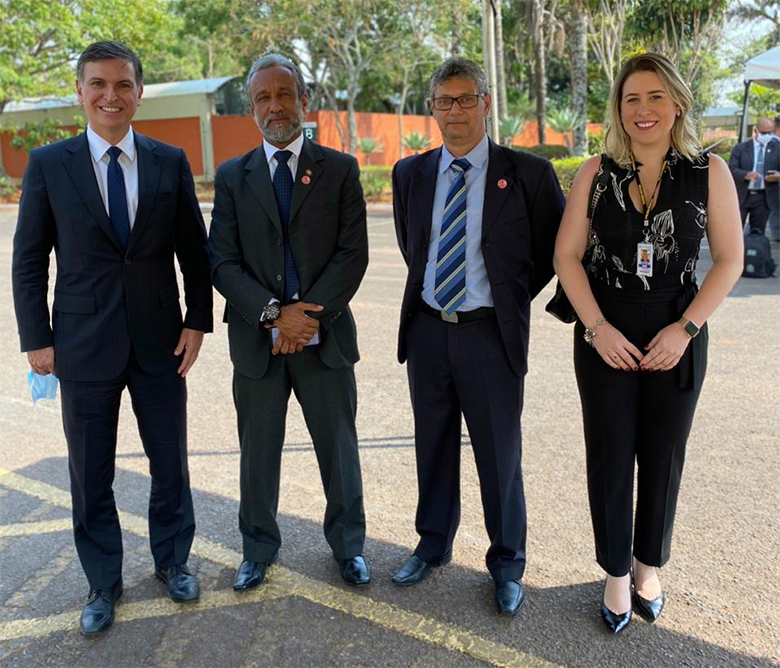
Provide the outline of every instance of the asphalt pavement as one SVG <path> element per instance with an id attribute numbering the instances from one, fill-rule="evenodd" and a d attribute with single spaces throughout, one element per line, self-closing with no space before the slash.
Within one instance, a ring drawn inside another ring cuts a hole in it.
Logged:
<path id="1" fill-rule="evenodd" d="M 528 521 L 527 603 L 516 618 L 499 617 L 494 609 L 492 583 L 483 563 L 487 543 L 474 460 L 465 434 L 462 463 L 462 519 L 451 563 L 414 588 L 393 587 L 389 578 L 414 547 L 416 490 L 412 421 L 405 371 L 394 356 L 404 271 L 387 208 L 373 208 L 369 221 L 371 257 L 367 275 L 353 303 L 363 360 L 356 366 L 359 396 L 358 422 L 368 527 L 365 555 L 373 567 L 373 584 L 359 591 L 344 585 L 322 534 L 324 499 L 313 450 L 295 399 L 290 402 L 279 511 L 284 546 L 264 586 L 243 595 L 229 589 L 242 552 L 237 524 L 239 459 L 222 297 L 215 295 L 215 333 L 208 336 L 188 381 L 190 467 L 198 528 L 190 563 L 201 581 L 202 597 L 198 604 L 174 605 L 154 578 L 145 520 L 149 488 L 148 466 L 126 394 L 120 421 L 115 492 L 123 528 L 125 589 L 113 628 L 96 640 L 79 635 L 78 618 L 88 590 L 71 539 L 66 447 L 58 401 L 32 404 L 27 386 L 27 362 L 19 352 L 10 286 L 11 248 L 17 207 L 0 206 L 0 431 L 0 666 L 171 667 L 431 666 L 604 667 L 780 667 L 780 279 L 741 279 L 710 322 L 709 368 L 689 443 L 670 563 L 660 571 L 668 606 L 653 626 L 637 618 L 621 637 L 608 636 L 598 615 L 603 575 L 595 560 L 587 501 L 581 415 L 572 362 L 572 329 L 543 312 L 555 284 L 551 283 L 534 303 L 523 428 Z M 701 280 L 711 262 L 705 245 L 698 273 Z"/>

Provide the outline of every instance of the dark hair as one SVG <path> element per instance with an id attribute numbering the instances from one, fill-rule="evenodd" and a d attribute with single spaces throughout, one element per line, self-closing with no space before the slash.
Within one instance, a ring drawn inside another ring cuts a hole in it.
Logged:
<path id="1" fill-rule="evenodd" d="M 295 79 L 298 93 L 299 100 L 307 91 L 305 81 L 302 73 L 299 67 L 290 59 L 278 53 L 268 53 L 256 60 L 251 66 L 246 79 L 245 86 L 245 92 L 248 99 L 249 97 L 249 90 L 252 77 L 260 70 L 275 67 L 281 67 L 287 69 Z"/>
<path id="2" fill-rule="evenodd" d="M 120 59 L 132 64 L 134 70 L 136 87 L 140 87 L 143 83 L 143 71 L 141 62 L 137 54 L 120 42 L 108 41 L 100 41 L 91 44 L 85 48 L 78 58 L 77 65 L 77 79 L 83 83 L 85 65 L 90 62 L 95 62 L 113 59 Z"/>
<path id="3" fill-rule="evenodd" d="M 478 94 L 485 94 L 489 92 L 486 75 L 480 66 L 476 63 L 470 60 L 459 57 L 452 57 L 447 60 L 435 70 L 431 78 L 429 88 L 429 98 L 432 99 L 435 94 L 436 87 L 440 84 L 450 79 L 457 78 L 464 78 L 473 81 L 477 88 Z"/>

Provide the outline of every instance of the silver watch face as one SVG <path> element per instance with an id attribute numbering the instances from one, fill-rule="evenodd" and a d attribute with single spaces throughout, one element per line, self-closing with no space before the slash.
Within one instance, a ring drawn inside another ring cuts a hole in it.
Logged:
<path id="1" fill-rule="evenodd" d="M 264 309 L 264 321 L 274 321 L 279 317 L 281 312 L 280 308 L 278 304 L 269 304 Z"/>

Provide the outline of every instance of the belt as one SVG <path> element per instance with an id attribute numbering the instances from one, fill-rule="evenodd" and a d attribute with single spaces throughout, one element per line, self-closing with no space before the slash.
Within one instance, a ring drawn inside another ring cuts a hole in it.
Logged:
<path id="1" fill-rule="evenodd" d="M 748 194 L 753 195 L 759 194 L 763 194 L 765 192 L 764 189 L 760 189 L 756 190 L 748 190 Z"/>
<path id="2" fill-rule="evenodd" d="M 454 312 L 448 315 L 443 310 L 437 310 L 422 302 L 419 309 L 423 313 L 449 323 L 457 323 L 473 321 L 484 319 L 495 316 L 495 308 L 491 307 L 481 307 L 470 311 L 460 312 Z"/>

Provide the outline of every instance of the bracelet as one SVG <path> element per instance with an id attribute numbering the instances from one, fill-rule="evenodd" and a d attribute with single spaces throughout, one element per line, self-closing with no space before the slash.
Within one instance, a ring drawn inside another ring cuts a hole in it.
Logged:
<path id="1" fill-rule="evenodd" d="M 607 324 L 606 318 L 599 317 L 594 324 L 593 328 L 586 328 L 583 337 L 586 342 L 592 347 L 594 346 L 597 335 L 596 329 L 601 326 Z"/>

